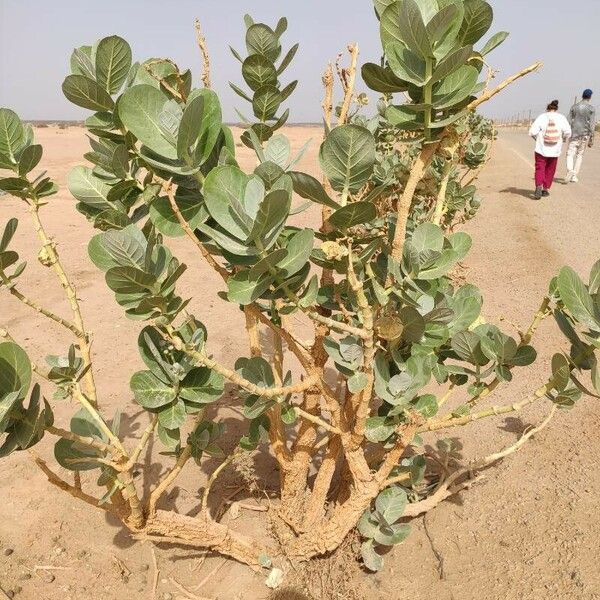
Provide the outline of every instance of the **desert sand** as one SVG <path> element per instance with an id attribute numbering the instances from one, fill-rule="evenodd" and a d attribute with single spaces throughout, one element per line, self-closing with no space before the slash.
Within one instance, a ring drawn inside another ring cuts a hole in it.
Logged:
<path id="1" fill-rule="evenodd" d="M 600 599 L 598 499 L 600 495 L 599 449 L 600 411 L 597 400 L 587 398 L 570 411 L 561 411 L 549 426 L 520 451 L 487 473 L 485 479 L 414 523 L 411 537 L 387 555 L 385 571 L 373 576 L 364 573 L 350 561 L 343 566 L 334 559 L 317 563 L 317 569 L 323 579 L 348 578 L 356 598 L 466 600 Z M 551 280 L 563 264 L 569 264 L 585 276 L 600 254 L 600 170 L 600 152 L 590 152 L 581 184 L 576 187 L 557 184 L 550 199 L 536 204 L 528 197 L 532 176 L 529 142 L 521 132 L 502 133 L 492 160 L 479 180 L 483 209 L 464 229 L 474 237 L 474 248 L 465 265 L 469 279 L 484 291 L 484 316 L 516 336 L 515 326 L 527 327 Z M 137 541 L 102 513 L 52 488 L 25 452 L 0 460 L 0 584 L 19 600 L 111 600 L 152 598 L 153 558 L 150 543 Z M 142 365 L 136 343 L 139 323 L 127 320 L 85 250 L 93 229 L 77 211 L 65 185 L 68 170 L 80 163 L 88 145 L 83 128 L 36 128 L 36 139 L 46 148 L 42 165 L 62 188 L 43 211 L 44 220 L 77 287 L 88 327 L 93 333 L 93 349 L 102 408 L 109 416 L 119 407 L 123 412 L 123 429 L 130 440 L 138 436 L 146 424 L 129 391 L 129 376 Z M 154 549 L 160 571 L 156 599 L 187 598 L 174 580 L 199 597 L 227 600 L 268 598 L 263 575 L 217 556 L 163 545 Z M 243 352 L 237 332 L 244 326 L 239 309 L 214 298 L 223 284 L 200 260 L 188 239 L 173 239 L 171 246 L 189 268 L 182 281 L 181 296 L 192 296 L 191 308 L 208 326 L 210 348 L 220 361 L 229 364 Z M 64 354 L 70 342 L 67 335 L 0 290 L 0 322 L 38 363 L 48 354 Z M 29 265 L 23 281 L 26 292 L 60 314 L 69 314 L 61 290 L 36 259 L 33 232 L 24 205 L 18 199 L 0 197 L 0 224 L 13 215 L 21 220 L 15 244 Z M 485 455 L 514 442 L 527 425 L 541 421 L 549 409 L 548 402 L 510 419 L 501 417 L 454 431 L 465 460 Z M 509 393 L 503 387 L 487 402 L 490 406 L 519 400 L 547 378 L 552 352 L 566 347 L 553 321 L 545 320 L 534 343 L 540 355 L 536 368 L 519 371 Z M 206 474 L 215 467 L 210 460 L 200 468 L 190 463 L 164 504 L 183 512 L 194 511 Z M 311 136 L 314 141 L 298 168 L 316 174 L 320 129 L 288 127 L 285 131 L 297 151 Z M 240 426 L 234 398 L 226 396 L 215 408 L 234 435 Z M 265 513 L 242 510 L 232 527 L 261 528 Z M 156 444 L 145 458 L 157 472 L 168 462 Z M 224 495 L 245 484 L 233 469 L 223 478 Z M 75 408 L 67 401 L 55 407 L 56 419 L 65 423 Z M 317 209 L 296 217 L 303 224 L 317 225 Z M 245 167 L 252 166 L 251 151 L 238 146 L 238 156 Z M 330 588 L 330 598 L 349 598 L 347 587 Z M 45 439 L 35 451 L 51 457 L 51 439 Z M 268 458 L 262 457 L 262 469 L 274 469 Z M 247 502 L 263 501 L 249 494 Z"/>

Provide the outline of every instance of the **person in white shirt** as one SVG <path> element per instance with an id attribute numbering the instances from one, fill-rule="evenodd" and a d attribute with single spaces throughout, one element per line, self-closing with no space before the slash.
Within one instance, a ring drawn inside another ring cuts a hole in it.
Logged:
<path id="1" fill-rule="evenodd" d="M 536 119 L 529 130 L 529 135 L 536 140 L 535 153 L 535 199 L 539 200 L 543 196 L 549 196 L 549 191 L 552 185 L 558 164 L 558 160 L 561 155 L 563 144 L 571 135 L 571 127 L 565 116 L 558 112 L 559 102 L 555 100 L 548 105 L 547 110 Z"/>

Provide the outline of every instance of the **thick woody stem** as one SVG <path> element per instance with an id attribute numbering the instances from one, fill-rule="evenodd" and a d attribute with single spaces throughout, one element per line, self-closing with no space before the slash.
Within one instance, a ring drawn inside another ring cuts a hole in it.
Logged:
<path id="1" fill-rule="evenodd" d="M 432 222 L 439 226 L 445 213 L 446 205 L 446 199 L 448 184 L 454 167 L 454 163 L 452 157 L 447 160 L 442 173 L 442 177 L 436 201 L 435 210 Z"/>
<path id="2" fill-rule="evenodd" d="M 392 247 L 392 259 L 396 262 L 401 262 L 406 235 L 406 228 L 411 206 L 418 183 L 420 182 L 436 151 L 439 146 L 439 141 L 425 145 L 411 167 L 410 175 L 407 181 L 403 192 L 398 202 L 397 209 L 397 219 Z"/>
<path id="3" fill-rule="evenodd" d="M 246 326 L 250 347 L 251 357 L 258 357 L 262 356 L 258 323 L 256 315 L 249 306 L 245 306 L 244 311 Z"/>
<path id="4" fill-rule="evenodd" d="M 363 282 L 358 279 L 354 270 L 352 246 L 348 244 L 348 280 L 351 288 L 356 296 L 359 313 L 362 319 L 364 331 L 369 335 L 364 338 L 363 346 L 364 350 L 363 367 L 362 371 L 367 377 L 367 383 L 364 389 L 352 397 L 351 403 L 355 412 L 354 418 L 353 439 L 354 447 L 358 447 L 363 441 L 367 418 L 370 413 L 370 405 L 372 397 L 374 380 L 374 361 L 375 353 L 374 330 L 374 320 L 373 311 L 365 294 Z"/>

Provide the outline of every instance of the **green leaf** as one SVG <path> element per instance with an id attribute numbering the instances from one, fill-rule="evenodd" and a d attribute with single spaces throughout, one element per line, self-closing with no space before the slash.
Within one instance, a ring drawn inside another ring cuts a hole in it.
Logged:
<path id="1" fill-rule="evenodd" d="M 483 353 L 481 349 L 479 336 L 475 333 L 471 331 L 464 331 L 457 334 L 452 338 L 451 346 L 455 353 L 463 360 L 475 365 L 483 366 L 489 362 L 489 360 Z"/>
<path id="2" fill-rule="evenodd" d="M 283 96 L 276 86 L 272 85 L 264 85 L 256 90 L 252 103 L 254 115 L 262 122 L 265 122 L 274 118 L 283 100 Z"/>
<path id="3" fill-rule="evenodd" d="M 171 404 L 161 409 L 157 416 L 160 424 L 164 429 L 171 430 L 179 429 L 184 423 L 186 419 L 186 411 L 184 402 L 180 399 L 177 399 Z"/>
<path id="4" fill-rule="evenodd" d="M 180 385 L 180 397 L 187 401 L 202 405 L 214 402 L 223 394 L 224 388 L 224 382 L 223 377 L 215 372 L 203 367 L 199 367 L 191 370 L 182 381 Z"/>
<path id="5" fill-rule="evenodd" d="M 71 54 L 70 61 L 71 72 L 74 74 L 84 75 L 91 79 L 95 80 L 96 76 L 95 72 L 94 55 L 95 49 L 91 46 L 82 46 L 78 48 L 75 48 Z"/>
<path id="6" fill-rule="evenodd" d="M 593 265 L 591 270 L 589 282 L 589 293 L 592 295 L 597 294 L 600 290 L 600 260 Z M 2 248 L 0 245 L 0 251 Z"/>
<path id="7" fill-rule="evenodd" d="M 302 197 L 324 205 L 337 210 L 341 206 L 330 198 L 320 182 L 315 178 L 305 173 L 295 171 L 291 171 L 287 173 L 292 179 L 294 191 Z"/>
<path id="8" fill-rule="evenodd" d="M 242 203 L 244 199 L 249 180 L 248 176 L 237 167 L 228 165 L 214 168 L 206 178 L 203 189 L 206 206 L 212 218 L 231 235 L 241 240 L 247 239 L 250 230 L 251 220 L 246 212 Z"/>
<path id="9" fill-rule="evenodd" d="M 384 489 L 377 497 L 375 503 L 376 508 L 390 526 L 397 521 L 402 515 L 406 507 L 408 501 L 406 493 L 401 487 L 395 486 Z"/>
<path id="10" fill-rule="evenodd" d="M 127 78 L 132 62 L 132 53 L 129 44 L 122 38 L 118 36 L 111 36 L 102 39 L 97 45 L 95 59 L 95 70 L 97 82 L 111 95 L 117 93 Z"/>
<path id="11" fill-rule="evenodd" d="M 369 129 L 356 125 L 350 124 L 336 127 L 329 134 L 321 146 L 319 154 L 319 159 L 321 167 L 328 178 L 333 188 L 337 191 L 355 192 L 359 191 L 369 178 L 372 173 L 375 161 L 375 140 Z"/>
<path id="12" fill-rule="evenodd" d="M 145 237 L 136 225 L 131 225 L 121 230 L 113 230 L 94 236 L 88 246 L 88 252 L 92 261 L 96 266 L 105 271 L 118 266 L 130 266 L 143 269 L 147 243 Z"/>
<path id="13" fill-rule="evenodd" d="M 519 347 L 514 357 L 510 360 L 510 364 L 515 366 L 519 366 L 523 367 L 528 366 L 534 363 L 537 357 L 537 353 L 535 349 L 531 346 L 526 345 Z"/>
<path id="14" fill-rule="evenodd" d="M 93 80 L 83 75 L 69 75 L 65 79 L 62 85 L 62 90 L 66 98 L 76 105 L 96 112 L 111 111 L 114 107 L 114 103 L 111 97 L 106 90 Z"/>
<path id="15" fill-rule="evenodd" d="M 423 58 L 404 46 L 403 44 L 397 43 L 391 43 L 386 48 L 386 54 L 390 67 L 395 75 L 402 80 L 412 83 L 418 86 L 422 86 L 427 82 L 426 66 L 426 62 Z"/>
<path id="16" fill-rule="evenodd" d="M 295 43 L 286 54 L 283 59 L 280 65 L 277 69 L 277 74 L 280 75 L 282 74 L 292 61 L 296 54 L 300 44 Z"/>
<path id="17" fill-rule="evenodd" d="M 369 571 L 376 572 L 380 571 L 383 567 L 383 559 L 376 551 L 373 545 L 373 540 L 368 540 L 361 545 L 361 556 L 363 560 L 364 565 Z"/>
<path id="18" fill-rule="evenodd" d="M 193 157 L 193 163 L 199 166 L 205 164 L 214 150 L 222 130 L 222 114 L 219 99 L 215 92 L 207 89 L 201 89 L 193 91 L 189 98 L 178 129 L 177 146 L 178 157 L 185 159 L 188 155 L 191 148 Z"/>
<path id="19" fill-rule="evenodd" d="M 438 252 L 442 250 L 444 242 L 444 235 L 442 229 L 437 225 L 430 223 L 423 223 L 415 229 L 411 238 L 410 239 L 411 246 L 419 252 L 431 250 Z"/>
<path id="20" fill-rule="evenodd" d="M 291 199 L 288 193 L 284 190 L 274 190 L 267 194 L 261 203 L 254 222 L 249 238 L 255 241 L 265 242 L 266 249 L 275 242 L 276 237 L 288 216 L 291 204 Z"/>
<path id="21" fill-rule="evenodd" d="M 348 390 L 353 394 L 357 394 L 366 388 L 369 382 L 369 378 L 367 374 L 362 372 L 358 372 L 351 376 L 347 381 Z"/>
<path id="22" fill-rule="evenodd" d="M 456 71 L 461 67 L 466 65 L 473 52 L 473 46 L 466 46 L 451 53 L 438 64 L 431 77 L 430 83 L 435 83 L 447 77 Z"/>
<path id="23" fill-rule="evenodd" d="M 0 239 L 0 252 L 4 252 L 8 247 L 17 229 L 18 225 L 18 219 L 13 217 L 7 222 L 2 235 Z"/>
<path id="24" fill-rule="evenodd" d="M 14 164 L 16 161 L 16 156 L 24 141 L 24 128 L 17 114 L 13 111 L 7 108 L 0 108 L 0 154 L 7 156 Z"/>
<path id="25" fill-rule="evenodd" d="M 95 176 L 93 170 L 87 167 L 81 166 L 77 166 L 69 172 L 67 179 L 67 186 L 71 194 L 79 201 L 89 206 L 101 209 L 113 208 L 108 200 L 108 194 L 112 188 L 101 179 Z"/>
<path id="26" fill-rule="evenodd" d="M 430 41 L 427 34 L 422 14 L 417 3 L 413 0 L 403 0 L 401 14 L 401 18 L 398 23 L 398 32 L 403 43 L 419 56 L 425 58 L 432 56 L 432 50 Z"/>
<path id="27" fill-rule="evenodd" d="M 4 400 L 10 394 L 16 393 L 18 399 L 25 398 L 31 382 L 32 370 L 30 361 L 25 351 L 19 346 L 12 342 L 4 342 L 0 344 L 0 402 Z"/>
<path id="28" fill-rule="evenodd" d="M 483 0 L 464 0 L 464 15 L 459 34 L 459 41 L 461 45 L 474 44 L 480 40 L 491 27 L 493 20 L 493 10 L 491 6 Z"/>
<path id="29" fill-rule="evenodd" d="M 432 44 L 436 49 L 445 47 L 451 41 L 455 38 L 459 30 L 462 19 L 460 5 L 454 3 L 450 3 L 439 10 L 431 19 L 426 26 L 427 35 Z"/>
<path id="30" fill-rule="evenodd" d="M 249 27 L 246 34 L 246 46 L 249 55 L 260 55 L 272 63 L 278 59 L 281 53 L 281 46 L 278 37 L 272 29 L 265 24 L 259 23 Z"/>
<path id="31" fill-rule="evenodd" d="M 242 66 L 242 76 L 250 88 L 255 91 L 266 85 L 277 85 L 277 73 L 273 64 L 266 58 L 258 54 L 253 54 L 246 59 Z"/>
<path id="32" fill-rule="evenodd" d="M 436 109 L 445 109 L 457 105 L 471 95 L 476 85 L 479 74 L 478 70 L 474 66 L 467 65 L 461 67 L 443 80 L 434 87 L 432 102 Z"/>
<path id="33" fill-rule="evenodd" d="M 105 277 L 108 287 L 117 293 L 124 294 L 138 294 L 151 290 L 156 283 L 156 278 L 152 275 L 132 266 L 121 266 L 115 267 L 108 270 Z"/>
<path id="34" fill-rule="evenodd" d="M 265 161 L 270 161 L 276 164 L 283 169 L 286 167 L 290 156 L 291 148 L 288 138 L 282 134 L 276 134 L 267 143 L 264 149 L 264 153 Z"/>
<path id="35" fill-rule="evenodd" d="M 411 343 L 419 343 L 425 331 L 425 320 L 415 308 L 408 306 L 406 306 L 399 310 L 398 316 L 403 326 L 402 335 L 402 339 Z"/>
<path id="36" fill-rule="evenodd" d="M 176 396 L 174 389 L 162 382 L 150 371 L 138 371 L 131 377 L 130 386 L 136 401 L 143 407 L 149 409 L 157 409 L 169 404 L 175 400 Z"/>
<path id="37" fill-rule="evenodd" d="M 35 168 L 39 163 L 42 157 L 43 149 L 41 145 L 35 144 L 26 147 L 23 151 L 19 159 L 18 172 L 20 176 L 24 176 Z"/>
<path id="38" fill-rule="evenodd" d="M 167 139 L 164 119 L 169 116 L 168 107 L 169 98 L 160 90 L 150 85 L 137 85 L 126 90 L 120 98 L 118 106 L 118 116 L 127 129 L 133 133 L 139 140 L 153 151 L 169 159 L 177 159 L 176 145 Z"/>
<path id="39" fill-rule="evenodd" d="M 600 324 L 595 316 L 593 300 L 581 279 L 575 271 L 569 267 L 563 267 L 559 274 L 557 282 L 559 292 L 561 299 L 572 315 L 577 320 L 581 323 L 597 331 L 600 330 Z"/>
<path id="40" fill-rule="evenodd" d="M 396 429 L 396 425 L 392 419 L 385 417 L 369 417 L 366 422 L 365 435 L 370 442 L 377 443 L 384 442 L 389 439 Z"/>
<path id="41" fill-rule="evenodd" d="M 234 302 L 244 306 L 252 303 L 268 290 L 273 281 L 273 277 L 267 273 L 257 280 L 250 278 L 250 271 L 241 271 L 232 276 L 227 280 L 228 292 L 228 299 L 232 302 Z"/>
<path id="42" fill-rule="evenodd" d="M 571 378 L 571 365 L 569 360 L 563 354 L 557 353 L 552 357 L 552 371 L 554 383 L 554 389 L 561 391 L 565 390 Z"/>
<path id="43" fill-rule="evenodd" d="M 365 63 L 362 67 L 361 71 L 363 80 L 368 87 L 374 91 L 386 94 L 391 94 L 406 91 L 408 87 L 407 83 L 397 77 L 390 68 L 385 67 L 372 63 Z"/>
<path id="44" fill-rule="evenodd" d="M 499 32 L 492 36 L 480 51 L 480 55 L 484 56 L 490 53 L 504 42 L 508 37 L 510 35 L 509 32 L 503 32 Z"/>
<path id="45" fill-rule="evenodd" d="M 292 235 L 287 243 L 286 248 L 287 253 L 285 257 L 277 263 L 278 270 L 282 271 L 285 278 L 289 278 L 301 270 L 308 261 L 313 248 L 314 240 L 314 232 L 310 229 L 305 229 Z"/>
<path id="46" fill-rule="evenodd" d="M 344 230 L 357 225 L 370 222 L 376 218 L 377 212 L 375 205 L 369 202 L 354 202 L 336 210 L 328 219 L 331 225 L 337 229 Z"/>
<path id="47" fill-rule="evenodd" d="M 377 543 L 387 546 L 390 546 L 398 544 L 404 541 L 410 533 L 411 528 L 409 524 L 406 523 L 402 524 L 395 524 L 389 527 L 379 527 L 375 534 L 374 539 Z"/>
<path id="48" fill-rule="evenodd" d="M 374 0 L 374 5 L 376 13 L 380 19 L 384 12 L 387 7 L 394 3 L 395 0 Z"/>
<path id="49" fill-rule="evenodd" d="M 391 125 L 403 129 L 419 129 L 423 127 L 423 118 L 419 119 L 419 114 L 411 109 L 408 105 L 402 105 L 400 106 L 388 106 L 386 110 L 385 115 Z"/>
<path id="50" fill-rule="evenodd" d="M 149 211 L 149 216 L 152 222 L 159 232 L 166 236 L 177 237 L 186 235 L 177 217 L 173 211 L 169 198 L 165 197 L 160 197 L 152 202 Z M 192 230 L 196 229 L 197 225 L 205 220 L 208 216 L 201 196 L 197 193 L 182 194 L 178 188 L 178 194 L 175 198 L 176 204 L 181 214 Z"/>

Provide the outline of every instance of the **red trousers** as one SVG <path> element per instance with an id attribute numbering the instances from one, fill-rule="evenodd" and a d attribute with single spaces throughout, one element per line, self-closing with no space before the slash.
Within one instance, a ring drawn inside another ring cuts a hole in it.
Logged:
<path id="1" fill-rule="evenodd" d="M 540 186 L 547 190 L 551 189 L 558 163 L 558 157 L 546 157 L 536 152 L 535 155 L 535 183 L 536 187 Z"/>

